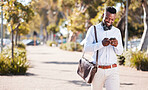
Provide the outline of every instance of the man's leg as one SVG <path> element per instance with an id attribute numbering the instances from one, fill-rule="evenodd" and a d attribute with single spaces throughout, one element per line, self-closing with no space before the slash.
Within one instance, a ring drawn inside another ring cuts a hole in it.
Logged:
<path id="1" fill-rule="evenodd" d="M 106 79 L 105 84 L 106 90 L 119 90 L 120 86 L 119 75 L 118 68 L 111 68 L 113 69 L 109 70 L 108 74 L 109 72 L 109 74 Z"/>
<path id="2" fill-rule="evenodd" d="M 103 86 L 105 81 L 105 71 L 102 69 L 98 68 L 97 73 L 95 75 L 91 85 L 91 90 L 103 90 Z"/>

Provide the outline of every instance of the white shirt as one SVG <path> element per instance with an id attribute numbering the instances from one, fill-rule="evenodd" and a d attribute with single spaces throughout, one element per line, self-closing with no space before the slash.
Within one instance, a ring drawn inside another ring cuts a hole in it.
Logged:
<path id="1" fill-rule="evenodd" d="M 121 34 L 119 29 L 113 26 L 112 26 L 111 30 L 104 31 L 103 27 L 102 26 L 100 22 L 99 24 L 95 25 L 96 26 L 96 30 L 97 34 L 98 43 L 96 43 L 94 30 L 94 26 L 91 26 L 88 30 L 86 35 L 85 40 L 86 40 L 84 46 L 84 52 L 93 52 L 92 60 L 94 64 L 95 62 L 96 64 L 96 51 L 99 50 L 98 59 L 98 65 L 109 65 L 117 63 L 117 58 L 116 54 L 119 55 L 121 55 L 123 52 L 123 48 L 122 43 Z M 113 45 L 103 46 L 102 44 L 102 40 L 105 38 L 116 38 L 118 40 L 118 44 L 117 47 L 111 46 Z"/>

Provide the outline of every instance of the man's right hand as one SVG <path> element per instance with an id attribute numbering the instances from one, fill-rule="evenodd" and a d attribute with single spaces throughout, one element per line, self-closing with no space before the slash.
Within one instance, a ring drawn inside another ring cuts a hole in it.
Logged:
<path id="1" fill-rule="evenodd" d="M 110 44 L 110 40 L 108 38 L 104 38 L 102 41 L 103 46 L 108 46 Z"/>

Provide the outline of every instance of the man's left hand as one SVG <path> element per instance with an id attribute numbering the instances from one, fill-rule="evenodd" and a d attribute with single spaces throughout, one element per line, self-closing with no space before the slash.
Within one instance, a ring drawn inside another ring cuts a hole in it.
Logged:
<path id="1" fill-rule="evenodd" d="M 110 40 L 112 46 L 118 47 L 117 46 L 118 44 L 118 40 L 116 39 L 112 39 L 114 40 Z"/>

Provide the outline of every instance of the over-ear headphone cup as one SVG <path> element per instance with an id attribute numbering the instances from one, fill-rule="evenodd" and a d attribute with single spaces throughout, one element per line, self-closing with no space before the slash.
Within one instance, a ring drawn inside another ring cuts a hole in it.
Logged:
<path id="1" fill-rule="evenodd" d="M 110 30 L 111 30 L 112 26 L 111 24 L 108 28 L 105 24 L 103 27 L 103 28 L 105 31 Z"/>
<path id="2" fill-rule="evenodd" d="M 106 31 L 110 28 L 103 26 L 103 29 Z"/>
<path id="3" fill-rule="evenodd" d="M 112 26 L 111 24 L 108 28 L 109 28 L 110 31 L 112 27 Z"/>
<path id="4" fill-rule="evenodd" d="M 104 23 L 103 25 L 103 21 L 102 24 L 104 31 L 111 30 L 112 26 L 111 24 L 108 28 Z"/>

